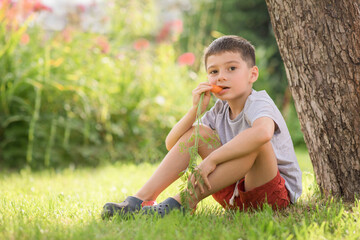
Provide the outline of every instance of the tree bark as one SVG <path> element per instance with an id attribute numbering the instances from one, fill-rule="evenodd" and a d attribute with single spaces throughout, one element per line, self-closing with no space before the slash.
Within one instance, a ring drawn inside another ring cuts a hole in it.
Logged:
<path id="1" fill-rule="evenodd" d="M 297 112 L 313 166 L 316 178 L 321 190 L 327 195 L 340 196 L 346 201 L 354 201 L 355 196 L 360 196 L 360 0 L 303 0 L 299 1 L 285 0 L 266 0 L 272 24 L 282 58 L 285 65 L 290 90 L 294 99 Z"/>

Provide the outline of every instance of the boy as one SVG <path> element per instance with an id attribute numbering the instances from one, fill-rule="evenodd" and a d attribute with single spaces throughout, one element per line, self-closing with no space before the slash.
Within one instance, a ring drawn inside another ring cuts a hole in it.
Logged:
<path id="1" fill-rule="evenodd" d="M 274 103 L 265 91 L 256 91 L 252 89 L 252 85 L 257 79 L 259 74 L 258 69 L 255 65 L 255 48 L 246 40 L 237 36 L 224 36 L 212 42 L 205 52 L 204 59 L 209 82 L 200 83 L 193 91 L 193 106 L 173 128 L 166 138 L 166 146 L 169 151 L 153 175 L 135 195 L 128 197 L 123 203 L 109 203 L 105 204 L 102 216 L 111 216 L 116 213 L 124 214 L 138 211 L 142 209 L 145 214 L 152 214 L 156 212 L 162 216 L 174 209 L 182 209 L 185 205 L 194 209 L 198 202 L 210 195 L 225 208 L 233 208 L 244 210 L 251 208 L 261 208 L 264 203 L 268 203 L 275 209 L 287 207 L 291 201 L 293 204 L 302 193 L 301 172 L 295 154 L 291 138 L 284 120 Z M 153 202 L 161 192 L 178 178 L 181 171 L 185 170 L 189 162 L 189 153 L 180 153 L 181 143 L 185 143 L 189 147 L 195 143 L 187 140 L 193 135 L 197 108 L 202 93 L 204 93 L 201 110 L 205 111 L 210 99 L 210 91 L 215 84 L 223 89 L 219 92 L 214 94 L 218 99 L 215 104 L 202 118 L 202 124 L 199 130 L 204 139 L 215 136 L 219 136 L 220 146 L 209 148 L 200 139 L 198 152 L 203 160 L 196 168 L 196 173 L 189 178 L 194 189 L 187 189 L 191 198 L 181 199 L 180 194 L 153 206 L 146 206 L 149 202 Z"/>

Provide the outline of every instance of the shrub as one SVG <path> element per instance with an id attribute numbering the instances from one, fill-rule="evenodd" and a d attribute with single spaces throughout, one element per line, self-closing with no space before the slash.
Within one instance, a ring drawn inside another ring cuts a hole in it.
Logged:
<path id="1" fill-rule="evenodd" d="M 26 23 L 11 31 L 4 31 L 7 27 L 6 16 L 1 23 L 1 40 L 10 46 L 1 48 L 0 70 L 1 76 L 0 135 L 1 149 L 0 158 L 2 166 L 20 168 L 28 165 L 33 168 L 54 167 L 62 167 L 70 164 L 81 165 L 97 165 L 104 161 L 130 160 L 135 162 L 157 160 L 165 153 L 164 140 L 171 127 L 191 103 L 191 89 L 196 85 L 189 75 L 194 74 L 188 66 L 179 66 L 176 60 L 181 53 L 170 43 L 155 43 L 155 36 L 150 36 L 151 31 L 155 31 L 155 17 L 150 20 L 138 14 L 138 9 L 126 6 L 133 3 L 121 3 L 114 8 L 112 14 L 116 22 L 106 35 L 81 31 L 75 28 L 68 28 L 61 32 L 56 32 L 50 35 L 42 29 L 36 27 L 26 28 Z M 149 43 L 139 48 L 133 44 L 140 38 Z M 141 5 L 147 12 L 151 12 L 152 1 L 147 1 L 147 5 Z M 21 43 L 21 35 L 28 34 L 28 41 Z M 8 5 L 8 9 L 1 9 L 6 13 L 17 6 Z M 114 14 L 121 10 L 125 15 Z M 145 36 L 139 36 L 142 28 Z M 133 22 L 125 19 L 135 17 Z M 134 9 L 125 13 L 124 9 Z"/>

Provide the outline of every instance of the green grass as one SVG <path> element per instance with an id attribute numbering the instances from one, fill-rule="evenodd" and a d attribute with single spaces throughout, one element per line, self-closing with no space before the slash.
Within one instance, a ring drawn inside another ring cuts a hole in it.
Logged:
<path id="1" fill-rule="evenodd" d="M 311 164 L 307 152 L 303 150 L 297 152 L 300 165 L 303 170 L 304 193 L 298 203 L 283 211 L 274 212 L 269 208 L 252 213 L 232 212 L 227 212 L 219 208 L 211 197 L 203 201 L 194 215 L 187 214 L 183 216 L 175 212 L 162 219 L 149 218 L 138 216 L 133 220 L 127 220 L 115 219 L 111 221 L 101 221 L 100 213 L 105 202 L 112 201 L 118 202 L 139 189 L 155 169 L 157 165 L 143 164 L 139 165 L 127 164 L 120 164 L 93 169 L 69 169 L 61 171 L 48 170 L 36 173 L 24 170 L 19 173 L 1 173 L 0 182 L 0 239 L 360 239 L 360 205 L 358 201 L 353 204 L 345 204 L 340 201 L 321 197 L 315 182 Z M 176 193 L 180 182 L 176 183 L 159 196 L 158 202 Z"/>

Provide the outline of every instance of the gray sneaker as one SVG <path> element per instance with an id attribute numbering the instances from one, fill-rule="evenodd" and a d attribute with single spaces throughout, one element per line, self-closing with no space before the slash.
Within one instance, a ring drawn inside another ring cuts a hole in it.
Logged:
<path id="1" fill-rule="evenodd" d="M 161 217 L 163 217 L 171 212 L 171 211 L 176 210 L 177 210 L 183 213 L 184 215 L 185 211 L 184 207 L 173 198 L 169 197 L 164 201 L 156 205 L 150 206 L 146 206 L 142 207 L 142 214 L 145 215 L 156 215 L 156 214 Z"/>
<path id="2" fill-rule="evenodd" d="M 130 215 L 135 212 L 139 212 L 140 211 L 142 206 L 141 205 L 143 201 L 135 197 L 131 196 L 129 196 L 123 202 L 119 203 L 113 203 L 111 202 L 104 205 L 102 213 L 101 212 L 102 219 L 110 218 L 117 214 L 121 216 L 126 216 Z"/>

